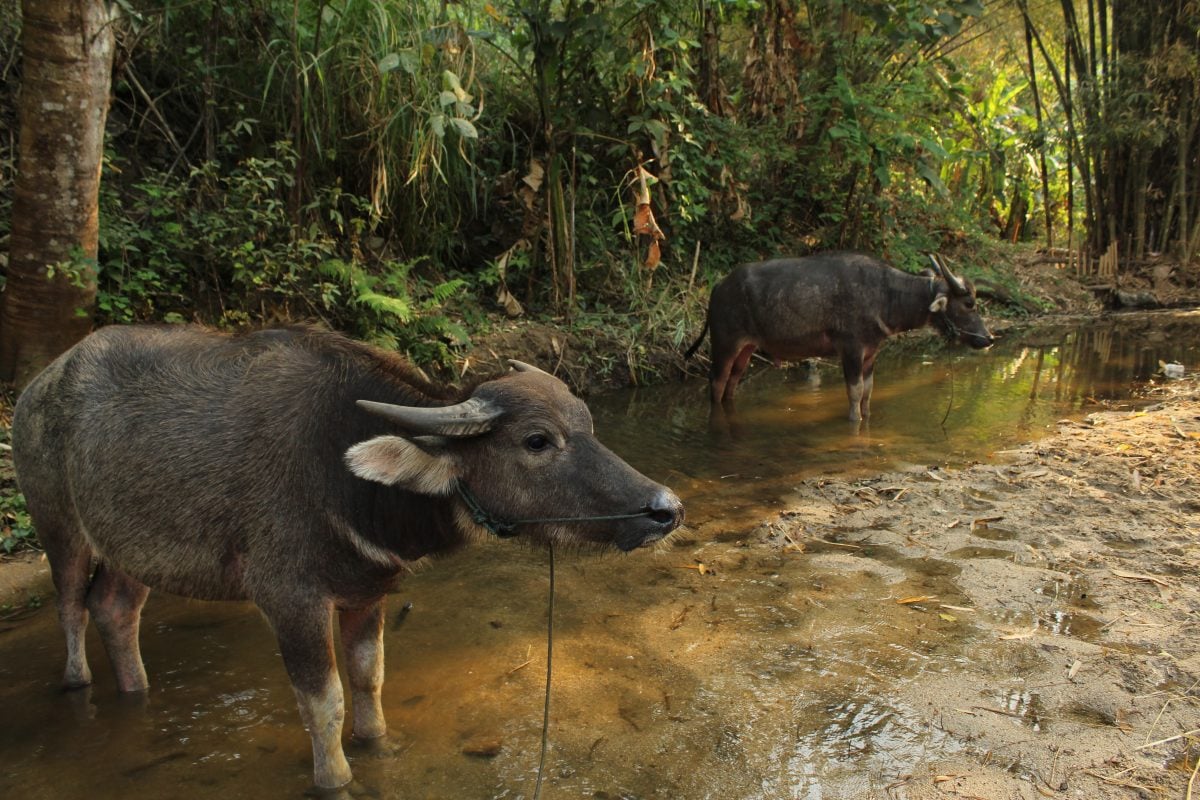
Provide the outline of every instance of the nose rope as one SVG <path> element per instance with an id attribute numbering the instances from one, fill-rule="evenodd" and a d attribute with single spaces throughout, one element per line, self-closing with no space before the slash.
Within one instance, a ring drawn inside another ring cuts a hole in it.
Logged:
<path id="1" fill-rule="evenodd" d="M 510 520 L 506 520 L 492 514 L 483 508 L 475 496 L 460 479 L 455 481 L 456 490 L 463 501 L 475 522 L 500 538 L 510 538 L 518 534 L 516 528 L 521 525 L 570 522 L 601 521 L 611 521 L 650 516 L 655 512 L 649 510 L 634 513 L 614 515 L 570 517 L 532 518 Z"/>

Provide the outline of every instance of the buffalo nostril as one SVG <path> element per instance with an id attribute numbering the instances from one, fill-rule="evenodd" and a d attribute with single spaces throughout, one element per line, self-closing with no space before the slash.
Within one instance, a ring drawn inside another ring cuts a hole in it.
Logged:
<path id="1" fill-rule="evenodd" d="M 651 520 L 660 525 L 673 529 L 679 525 L 683 518 L 683 507 L 681 502 L 671 491 L 663 489 L 654 497 L 645 509 Z"/>

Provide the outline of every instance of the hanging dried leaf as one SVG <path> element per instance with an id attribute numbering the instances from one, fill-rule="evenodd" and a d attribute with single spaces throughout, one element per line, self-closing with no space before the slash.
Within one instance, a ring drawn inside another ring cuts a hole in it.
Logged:
<path id="1" fill-rule="evenodd" d="M 544 169 L 540 162 L 533 158 L 530 163 L 530 168 L 528 174 L 521 180 L 535 192 L 540 191 L 544 178 Z"/>
<path id="2" fill-rule="evenodd" d="M 640 234 L 653 235 L 657 232 L 659 237 L 661 237 L 661 232 L 658 227 L 654 218 L 652 210 L 648 204 L 639 204 L 635 212 L 633 226 L 634 233 Z"/>
<path id="3" fill-rule="evenodd" d="M 661 260 L 661 253 L 658 241 L 654 239 L 651 243 L 645 260 L 642 265 L 648 270 L 652 272 L 658 265 Z"/>
<path id="4" fill-rule="evenodd" d="M 515 318 L 521 316 L 524 312 L 522 306 L 509 290 L 506 283 L 507 265 L 513 253 L 520 248 L 526 247 L 528 243 L 523 240 L 515 244 L 497 258 L 496 267 L 498 278 L 497 301 L 503 308 L 508 318 Z"/>
<path id="5" fill-rule="evenodd" d="M 497 296 L 497 301 L 503 308 L 507 317 L 514 318 L 522 316 L 524 312 L 522 305 L 519 302 L 511 293 L 505 285 L 501 284 L 498 289 Z"/>

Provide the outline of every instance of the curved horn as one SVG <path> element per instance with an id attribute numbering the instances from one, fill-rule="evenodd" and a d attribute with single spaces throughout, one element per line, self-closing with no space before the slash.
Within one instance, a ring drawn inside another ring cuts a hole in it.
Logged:
<path id="1" fill-rule="evenodd" d="M 949 267 L 942 262 L 941 259 L 935 259 L 940 268 L 940 272 L 957 294 L 968 294 L 969 290 L 963 280 L 952 272 Z M 936 258 L 932 255 L 931 258 Z"/>
<path id="2" fill-rule="evenodd" d="M 934 254 L 928 252 L 927 256 L 931 263 L 934 272 L 939 276 L 943 274 L 942 270 L 942 266 Z"/>
<path id="3" fill-rule="evenodd" d="M 371 413 L 384 418 L 416 434 L 447 436 L 453 438 L 462 438 L 480 435 L 491 430 L 493 423 L 502 411 L 487 401 L 477 398 L 471 398 L 459 404 L 442 407 L 418 407 L 397 405 L 364 400 L 356 401 L 358 406 Z"/>
<path id="4" fill-rule="evenodd" d="M 514 370 L 518 372 L 537 373 L 548 375 L 550 374 L 535 366 L 524 362 L 513 359 L 509 359 L 509 363 Z"/>

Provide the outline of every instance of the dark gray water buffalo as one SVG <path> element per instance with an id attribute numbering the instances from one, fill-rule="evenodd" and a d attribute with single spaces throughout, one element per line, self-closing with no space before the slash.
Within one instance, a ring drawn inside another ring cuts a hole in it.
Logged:
<path id="1" fill-rule="evenodd" d="M 934 270 L 922 275 L 907 274 L 865 254 L 833 253 L 744 264 L 736 268 L 712 290 L 705 328 L 685 355 L 692 356 L 710 330 L 712 339 L 710 390 L 713 405 L 730 401 L 755 349 L 766 349 L 777 365 L 782 361 L 835 356 L 841 359 L 849 400 L 849 418 L 856 421 L 868 416 L 875 358 L 884 340 L 893 334 L 932 324 L 948 337 L 982 349 L 994 341 L 975 308 L 975 288 L 931 256 Z"/>
<path id="2" fill-rule="evenodd" d="M 413 560 L 452 550 L 488 531 L 562 542 L 591 542 L 627 550 L 661 539 L 682 521 L 681 503 L 668 489 L 642 476 L 596 440 L 587 406 L 549 374 L 514 361 L 515 371 L 462 391 L 432 385 L 394 355 L 313 328 L 287 328 L 229 337 L 194 326 L 102 328 L 55 361 L 22 393 L 13 415 L 13 452 L 21 488 L 50 562 L 67 643 L 66 685 L 75 687 L 92 681 L 83 646 L 89 614 L 95 619 L 122 692 L 147 688 L 138 642 L 140 612 L 151 586 L 195 599 L 252 599 L 272 625 L 313 746 L 316 785 L 337 788 L 352 778 L 342 747 L 343 694 L 334 659 L 332 612 L 338 612 L 353 706 L 353 736 L 371 740 L 386 733 L 381 704 L 383 599 Z"/>

